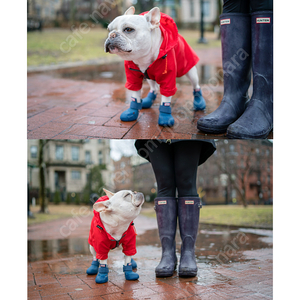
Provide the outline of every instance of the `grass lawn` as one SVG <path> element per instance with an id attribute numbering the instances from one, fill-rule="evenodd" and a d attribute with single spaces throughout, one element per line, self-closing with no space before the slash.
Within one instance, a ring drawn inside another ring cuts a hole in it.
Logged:
<path id="1" fill-rule="evenodd" d="M 245 209 L 243 206 L 221 205 L 216 206 L 205 206 L 201 209 L 200 214 L 200 223 L 213 224 L 227 225 L 244 226 L 248 226 L 269 228 L 273 228 L 273 206 L 249 206 Z M 155 212 L 147 210 L 141 213 L 150 217 L 155 217 Z"/>
<path id="2" fill-rule="evenodd" d="M 29 219 L 28 217 L 28 225 L 30 225 L 44 222 L 63 218 L 71 217 L 81 212 L 87 214 L 86 208 L 83 212 L 83 208 L 80 212 L 81 207 L 87 208 L 92 214 L 92 211 L 89 206 L 85 205 L 72 205 L 60 204 L 58 205 L 50 204 L 48 205 L 49 213 L 47 214 L 38 213 L 39 209 L 40 211 L 40 206 L 30 207 L 31 212 L 33 213 L 35 218 L 33 219 Z"/>
<path id="3" fill-rule="evenodd" d="M 27 65 L 30 66 L 47 65 L 60 63 L 78 61 L 85 61 L 111 55 L 104 52 L 104 43 L 108 33 L 106 29 L 102 28 L 92 29 L 91 27 L 89 31 L 85 34 L 78 31 L 78 36 L 69 29 L 45 29 L 41 32 L 27 32 Z M 220 40 L 216 40 L 215 34 L 211 33 L 206 33 L 205 37 L 209 40 L 209 44 L 198 44 L 197 41 L 199 37 L 199 31 L 187 30 L 179 30 L 180 34 L 182 34 L 187 41 L 194 49 L 198 49 L 210 47 L 220 47 Z M 63 51 L 60 49 L 62 44 Z"/>

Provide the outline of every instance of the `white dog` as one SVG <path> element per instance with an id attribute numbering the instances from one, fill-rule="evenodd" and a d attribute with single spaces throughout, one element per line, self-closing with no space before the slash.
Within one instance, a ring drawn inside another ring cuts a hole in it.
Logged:
<path id="1" fill-rule="evenodd" d="M 90 250 L 93 256 L 93 261 L 91 265 L 86 271 L 88 275 L 93 275 L 97 274 L 95 281 L 98 283 L 104 283 L 108 281 L 108 269 L 107 264 L 108 252 L 122 244 L 125 261 L 123 268 L 126 280 L 136 280 L 139 278 L 139 274 L 133 272 L 132 269 L 136 267 L 136 262 L 130 257 L 136 254 L 136 232 L 132 221 L 137 217 L 141 210 L 142 205 L 144 202 L 144 197 L 142 193 L 133 192 L 128 190 L 123 190 L 116 193 L 115 194 L 105 189 L 103 189 L 107 196 L 104 196 L 98 199 L 93 206 L 94 210 L 94 216 L 92 220 L 89 237 L 88 241 L 90 245 Z"/>
<path id="2" fill-rule="evenodd" d="M 160 115 L 157 123 L 162 126 L 174 126 L 174 119 L 171 114 L 171 99 L 177 90 L 176 85 L 176 77 L 187 75 L 194 88 L 194 110 L 204 110 L 206 106 L 200 87 L 196 66 L 199 59 L 195 52 L 178 32 L 177 26 L 171 17 L 160 12 L 159 8 L 155 7 L 148 12 L 138 15 L 134 15 L 135 9 L 132 5 L 125 13 L 125 14 L 114 19 L 108 26 L 109 33 L 104 46 L 106 52 L 119 55 L 125 62 L 125 68 L 127 80 L 125 87 L 132 91 L 132 95 L 130 108 L 123 112 L 120 117 L 122 121 L 132 121 L 137 120 L 140 108 L 150 108 L 155 99 L 159 88 L 161 95 Z M 146 78 L 150 86 L 150 91 L 146 98 L 141 99 L 142 80 Z"/>

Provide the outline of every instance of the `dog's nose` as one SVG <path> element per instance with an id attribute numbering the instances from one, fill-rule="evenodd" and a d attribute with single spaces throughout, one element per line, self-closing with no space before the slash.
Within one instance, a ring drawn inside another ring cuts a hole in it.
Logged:
<path id="1" fill-rule="evenodd" d="M 110 34 L 110 38 L 113 39 L 117 36 L 115 32 L 113 32 Z"/>

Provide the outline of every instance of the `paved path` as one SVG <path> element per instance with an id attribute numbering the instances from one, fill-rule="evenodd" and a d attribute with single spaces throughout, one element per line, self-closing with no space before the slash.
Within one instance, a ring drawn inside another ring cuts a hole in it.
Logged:
<path id="1" fill-rule="evenodd" d="M 193 278 L 179 278 L 176 272 L 169 278 L 156 278 L 154 270 L 159 261 L 161 249 L 157 243 L 157 227 L 155 219 L 150 219 L 140 215 L 135 221 L 138 233 L 137 248 L 138 252 L 135 258 L 138 265 L 139 280 L 133 282 L 125 281 L 122 270 L 123 256 L 119 249 L 110 252 L 108 262 L 110 270 L 108 283 L 99 285 L 95 283 L 95 276 L 88 276 L 85 272 L 91 261 L 91 256 L 83 251 L 81 255 L 79 250 L 70 246 L 64 256 L 60 255 L 62 244 L 57 240 L 61 237 L 60 228 L 70 223 L 71 218 L 53 221 L 39 225 L 29 226 L 28 238 L 33 244 L 41 242 L 40 249 L 45 257 L 35 261 L 28 262 L 28 299 L 207 299 L 211 300 L 228 299 L 272 299 L 273 272 L 273 253 L 272 248 L 265 248 L 240 252 L 241 262 L 223 263 L 214 264 L 198 262 L 198 276 Z M 87 238 L 91 215 L 76 220 L 78 227 L 69 234 L 68 241 L 81 237 L 84 243 Z M 52 258 L 46 258 L 47 244 L 54 241 L 58 243 L 52 250 Z M 272 243 L 272 239 L 267 237 L 268 243 Z M 230 246 L 228 243 L 223 249 Z"/>
<path id="2" fill-rule="evenodd" d="M 28 139 L 75 139 L 98 138 L 121 139 L 135 139 L 142 138 L 149 139 L 156 138 L 165 139 L 218 138 L 225 137 L 225 134 L 213 135 L 204 133 L 197 130 L 196 125 L 197 121 L 200 117 L 210 113 L 218 107 L 222 99 L 223 88 L 222 84 L 216 84 L 220 79 L 214 72 L 205 84 L 201 84 L 204 96 L 207 102 L 207 108 L 205 112 L 193 112 L 192 107 L 192 87 L 181 80 L 177 85 L 178 91 L 172 98 L 172 114 L 176 120 L 173 128 L 163 128 L 157 124 L 161 96 L 158 96 L 151 109 L 145 109 L 141 110 L 138 120 L 131 122 L 120 122 L 120 114 L 129 107 L 130 99 L 130 94 L 125 88 L 123 83 L 111 80 L 96 83 L 87 81 L 59 78 L 53 77 L 46 73 L 28 73 L 28 88 L 27 115 L 28 121 L 27 135 Z M 200 58 L 199 66 L 221 66 L 221 54 L 219 48 L 197 51 Z M 146 96 L 149 89 L 146 83 L 142 96 Z M 124 67 L 118 71 L 124 73 Z M 269 138 L 274 137 L 271 132 Z"/>

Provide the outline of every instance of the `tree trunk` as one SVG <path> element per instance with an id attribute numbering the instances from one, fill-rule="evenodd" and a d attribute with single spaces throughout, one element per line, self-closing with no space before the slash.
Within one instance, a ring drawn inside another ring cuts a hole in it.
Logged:
<path id="1" fill-rule="evenodd" d="M 47 203 L 45 195 L 45 180 L 44 163 L 43 150 L 45 142 L 44 140 L 39 140 L 39 162 L 38 160 L 39 166 L 39 177 L 40 181 L 39 184 L 39 188 L 40 208 L 40 213 L 47 213 L 48 211 L 47 207 Z"/>

